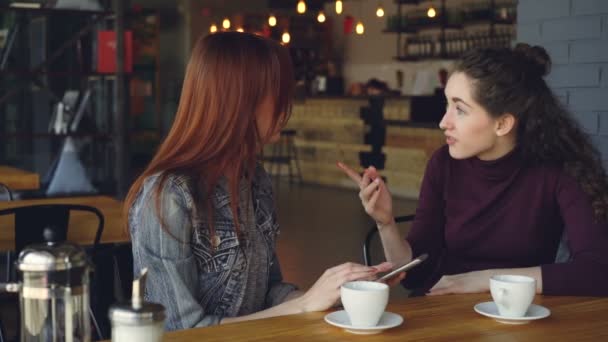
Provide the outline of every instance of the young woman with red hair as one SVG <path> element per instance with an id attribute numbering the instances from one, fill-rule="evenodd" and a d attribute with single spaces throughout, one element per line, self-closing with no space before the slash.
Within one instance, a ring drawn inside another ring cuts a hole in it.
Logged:
<path id="1" fill-rule="evenodd" d="M 346 281 L 373 278 L 377 272 L 390 269 L 390 263 L 371 267 L 348 263 L 327 270 L 307 292 L 299 292 L 294 285 L 284 283 L 275 251 L 276 238 L 279 231 L 269 176 L 255 159 L 264 144 L 276 141 L 289 116 L 293 90 L 292 66 L 287 50 L 275 42 L 252 34 L 226 32 L 209 35 L 200 39 L 195 46 L 187 69 L 179 105 L 173 127 L 151 162 L 129 191 L 126 201 L 136 274 L 146 266 L 149 270 L 145 298 L 163 304 L 167 311 L 166 329 L 174 330 L 311 311 L 327 310 L 339 299 L 339 288 Z"/>

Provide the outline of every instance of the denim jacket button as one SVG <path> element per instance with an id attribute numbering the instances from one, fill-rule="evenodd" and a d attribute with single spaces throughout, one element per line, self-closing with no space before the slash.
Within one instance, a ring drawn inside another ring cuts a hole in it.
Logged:
<path id="1" fill-rule="evenodd" d="M 219 247 L 220 243 L 221 243 L 221 239 L 218 235 L 214 235 L 213 240 L 212 238 L 212 243 L 214 247 L 215 248 Z"/>

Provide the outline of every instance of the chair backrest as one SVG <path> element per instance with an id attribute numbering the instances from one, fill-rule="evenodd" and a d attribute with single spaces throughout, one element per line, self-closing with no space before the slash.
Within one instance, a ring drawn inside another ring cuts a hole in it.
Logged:
<path id="1" fill-rule="evenodd" d="M 371 227 L 367 234 L 362 247 L 363 256 L 364 264 L 368 266 L 372 265 L 371 254 L 370 246 L 373 238 L 378 233 L 377 226 L 375 225 Z M 398 223 L 410 222 L 414 220 L 415 215 L 408 215 L 402 216 L 395 217 L 395 222 Z"/>
<path id="2" fill-rule="evenodd" d="M 69 217 L 71 211 L 81 211 L 93 213 L 98 217 L 98 225 L 93 243 L 94 250 L 99 244 L 104 226 L 104 219 L 103 215 L 97 208 L 85 205 L 67 204 L 44 204 L 18 207 L 0 210 L 0 216 L 5 215 L 15 215 L 15 252 L 18 254 L 25 246 L 36 243 L 41 243 L 45 242 L 43 231 L 48 227 L 53 227 L 55 231 L 55 240 L 64 242 L 67 238 L 67 233 Z"/>
<path id="3" fill-rule="evenodd" d="M 0 201 L 7 201 L 5 200 L 12 201 L 13 199 L 13 194 L 10 188 L 6 185 L 2 183 L 0 183 Z"/>

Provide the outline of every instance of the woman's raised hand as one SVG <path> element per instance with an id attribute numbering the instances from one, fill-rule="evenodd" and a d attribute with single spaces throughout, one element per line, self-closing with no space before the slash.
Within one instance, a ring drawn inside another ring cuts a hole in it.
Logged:
<path id="1" fill-rule="evenodd" d="M 362 176 L 341 162 L 336 165 L 357 184 L 360 190 L 359 195 L 363 206 L 366 212 L 375 220 L 377 224 L 386 225 L 391 224 L 394 220 L 392 208 L 392 198 L 389 191 L 375 167 L 371 166 L 365 169 Z"/>

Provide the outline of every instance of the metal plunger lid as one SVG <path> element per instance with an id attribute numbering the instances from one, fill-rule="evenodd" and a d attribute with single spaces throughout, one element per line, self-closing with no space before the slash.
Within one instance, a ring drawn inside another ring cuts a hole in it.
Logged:
<path id="1" fill-rule="evenodd" d="M 89 266 L 88 259 L 85 250 L 74 244 L 67 242 L 57 242 L 56 233 L 52 227 L 47 227 L 43 232 L 46 243 L 28 246 L 19 255 L 17 263 L 17 268 L 21 271 L 32 272 L 64 271 Z"/>
<path id="2" fill-rule="evenodd" d="M 164 321 L 165 317 L 165 309 L 162 305 L 154 303 L 148 303 L 144 302 L 143 296 L 145 288 L 145 284 L 147 273 L 147 268 L 144 268 L 141 273 L 140 276 L 134 279 L 132 289 L 132 298 L 130 304 L 114 305 L 112 306 L 109 313 L 110 319 L 114 324 L 125 325 L 146 325 Z"/>

